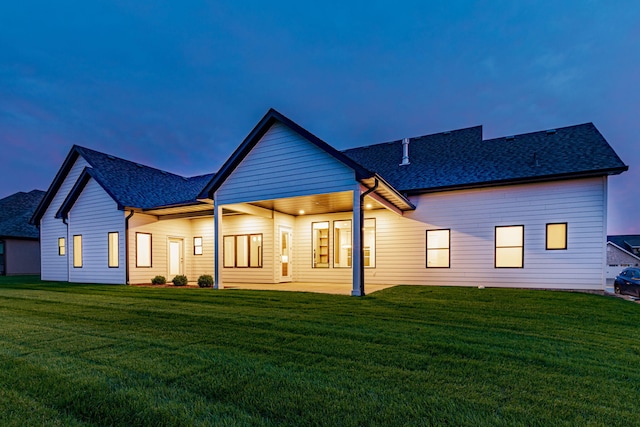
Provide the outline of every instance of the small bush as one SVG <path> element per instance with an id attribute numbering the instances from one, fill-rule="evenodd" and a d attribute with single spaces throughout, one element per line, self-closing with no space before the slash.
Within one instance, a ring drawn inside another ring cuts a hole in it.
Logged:
<path id="1" fill-rule="evenodd" d="M 174 286 L 183 286 L 187 285 L 188 281 L 187 277 L 184 275 L 176 275 L 172 280 Z"/>
<path id="2" fill-rule="evenodd" d="M 161 285 L 166 284 L 166 278 L 163 276 L 158 275 L 153 278 L 151 282 L 154 285 Z"/>
<path id="3" fill-rule="evenodd" d="M 213 277 L 210 275 L 205 275 L 202 275 L 199 277 L 197 282 L 199 287 L 203 288 L 208 287 L 212 287 L 213 285 Z"/>

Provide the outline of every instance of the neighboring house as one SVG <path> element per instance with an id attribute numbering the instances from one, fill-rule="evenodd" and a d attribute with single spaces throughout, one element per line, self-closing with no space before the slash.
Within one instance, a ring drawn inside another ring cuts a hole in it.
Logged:
<path id="1" fill-rule="evenodd" d="M 618 275 L 623 268 L 631 266 L 637 267 L 640 266 L 640 235 L 612 235 L 607 237 L 607 259 L 606 278 L 610 281 Z"/>
<path id="2" fill-rule="evenodd" d="M 39 190 L 33 190 L 27 193 L 19 192 L 0 200 L 0 275 L 15 275 L 40 274 L 40 260 L 39 233 L 37 227 L 29 223 L 30 219 L 46 192 Z"/>
<path id="3" fill-rule="evenodd" d="M 339 151 L 275 110 L 269 111 L 215 175 L 185 178 L 74 145 L 31 221 L 41 227 L 42 279 L 106 283 L 147 283 L 156 275 L 186 274 L 192 280 L 205 273 L 214 275 L 217 288 L 226 283 L 336 283 L 351 287 L 353 295 L 362 295 L 368 284 L 400 284 L 569 288 L 602 289 L 604 284 L 607 178 L 628 169 L 592 123 L 483 141 L 481 126 Z"/>

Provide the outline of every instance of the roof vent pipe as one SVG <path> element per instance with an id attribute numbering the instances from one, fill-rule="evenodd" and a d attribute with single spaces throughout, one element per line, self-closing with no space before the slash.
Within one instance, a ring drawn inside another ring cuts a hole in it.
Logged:
<path id="1" fill-rule="evenodd" d="M 401 166 L 404 165 L 408 165 L 410 164 L 409 159 L 409 138 L 404 138 L 402 142 L 403 150 L 403 154 Z"/>

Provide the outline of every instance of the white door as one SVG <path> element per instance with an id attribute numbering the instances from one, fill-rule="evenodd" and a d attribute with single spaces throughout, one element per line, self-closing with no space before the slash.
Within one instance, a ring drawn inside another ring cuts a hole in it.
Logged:
<path id="1" fill-rule="evenodd" d="M 291 229 L 284 227 L 280 227 L 280 282 L 290 282 L 292 279 L 292 234 Z"/>
<path id="2" fill-rule="evenodd" d="M 168 278 L 169 282 L 174 276 L 183 274 L 184 253 L 183 252 L 183 239 L 169 239 L 168 257 L 169 275 L 170 277 Z"/>

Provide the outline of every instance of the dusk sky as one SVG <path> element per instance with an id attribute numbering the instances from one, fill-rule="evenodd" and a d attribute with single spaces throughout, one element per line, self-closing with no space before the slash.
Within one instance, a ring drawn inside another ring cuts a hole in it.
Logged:
<path id="1" fill-rule="evenodd" d="M 593 122 L 631 170 L 609 180 L 609 234 L 640 234 L 640 144 L 640 1 L 339 1 L 308 2 L 300 1 L 43 1 L 21 0 L 0 3 L 0 197 L 36 188 L 46 190 L 74 143 L 186 176 L 215 172 L 271 106 L 338 149 L 348 148 L 483 124 L 485 138 L 489 138 Z"/>

